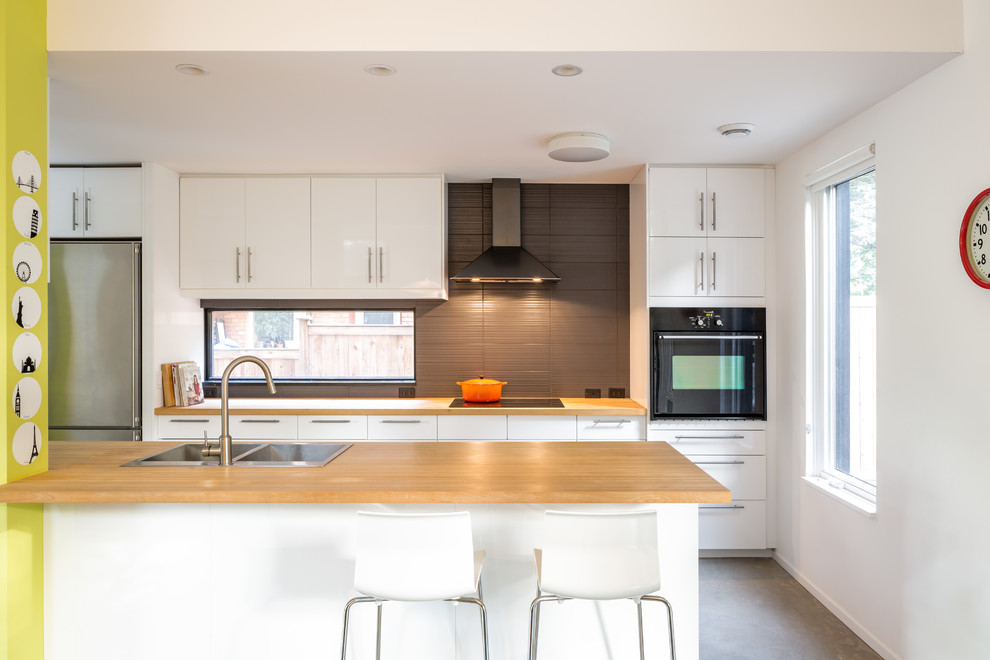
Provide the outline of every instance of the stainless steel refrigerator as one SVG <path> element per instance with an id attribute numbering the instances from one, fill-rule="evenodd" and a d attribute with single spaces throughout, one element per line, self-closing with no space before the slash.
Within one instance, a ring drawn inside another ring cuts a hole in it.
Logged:
<path id="1" fill-rule="evenodd" d="M 51 440 L 141 440 L 141 243 L 134 241 L 53 241 L 50 246 L 49 327 L 49 424 Z"/>

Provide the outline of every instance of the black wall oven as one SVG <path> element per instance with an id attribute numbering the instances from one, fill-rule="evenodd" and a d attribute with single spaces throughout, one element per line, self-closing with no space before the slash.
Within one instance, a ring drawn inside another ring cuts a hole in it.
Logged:
<path id="1" fill-rule="evenodd" d="M 764 308 L 650 308 L 652 349 L 651 419 L 766 419 L 766 371 L 765 348 L 766 314 Z"/>

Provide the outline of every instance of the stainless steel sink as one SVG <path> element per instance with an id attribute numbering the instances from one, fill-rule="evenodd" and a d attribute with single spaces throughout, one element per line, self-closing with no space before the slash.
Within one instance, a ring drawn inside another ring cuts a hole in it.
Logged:
<path id="1" fill-rule="evenodd" d="M 259 467 L 320 467 L 325 465 L 352 445 L 350 444 L 310 443 L 232 443 L 232 466 Z M 185 443 L 126 463 L 121 466 L 151 466 L 176 467 L 219 466 L 220 458 L 216 456 L 203 456 L 203 443 Z"/>

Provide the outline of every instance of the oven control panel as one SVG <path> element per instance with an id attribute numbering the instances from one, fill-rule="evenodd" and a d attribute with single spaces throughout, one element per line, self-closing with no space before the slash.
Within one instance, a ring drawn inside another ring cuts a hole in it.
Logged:
<path id="1" fill-rule="evenodd" d="M 703 329 L 718 329 L 723 327 L 723 322 L 720 314 L 713 311 L 703 311 L 694 316 L 689 316 L 688 318 L 692 326 Z"/>

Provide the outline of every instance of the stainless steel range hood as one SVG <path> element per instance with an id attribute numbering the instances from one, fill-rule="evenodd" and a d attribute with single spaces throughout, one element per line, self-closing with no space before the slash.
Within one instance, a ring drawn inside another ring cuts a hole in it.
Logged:
<path id="1" fill-rule="evenodd" d="M 493 234 L 493 246 L 486 251 L 451 279 L 456 282 L 474 282 L 481 283 L 504 282 L 518 283 L 555 282 L 562 279 L 521 246 L 521 212 L 520 179 L 492 178 Z"/>

